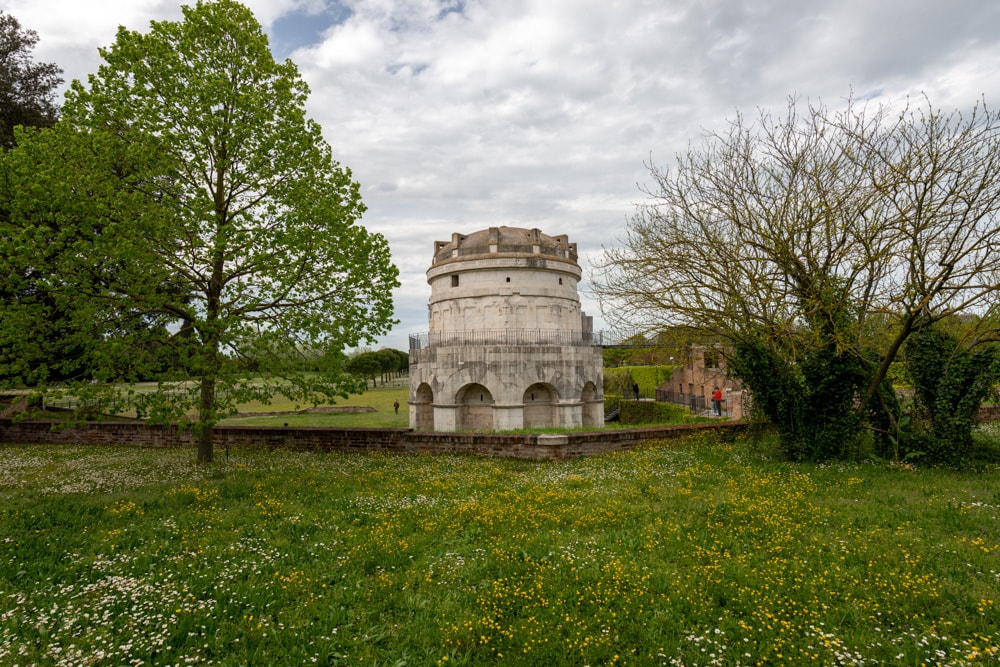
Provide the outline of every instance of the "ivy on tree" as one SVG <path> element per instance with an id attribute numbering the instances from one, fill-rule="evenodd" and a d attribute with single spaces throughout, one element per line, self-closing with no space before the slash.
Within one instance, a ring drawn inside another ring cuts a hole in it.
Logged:
<path id="1" fill-rule="evenodd" d="M 61 122 L 53 131 L 24 132 L 5 172 L 12 178 L 37 178 L 23 193 L 15 182 L 7 193 L 17 201 L 4 255 L 31 257 L 52 269 L 49 287 L 76 305 L 95 336 L 88 372 L 108 380 L 99 358 L 118 373 L 130 353 L 136 362 L 167 356 L 171 368 L 158 371 L 159 391 L 149 393 L 130 392 L 129 397 L 145 415 L 163 421 L 189 416 L 199 438 L 198 460 L 213 459 L 212 427 L 240 401 L 267 400 L 278 392 L 297 400 L 314 402 L 361 389 L 358 380 L 345 372 L 342 349 L 373 341 L 393 324 L 391 292 L 399 283 L 385 239 L 357 224 L 365 209 L 350 171 L 335 161 L 318 125 L 305 116 L 308 88 L 291 61 L 275 62 L 261 27 L 248 8 L 232 0 L 214 0 L 184 7 L 182 22 L 153 22 L 147 34 L 120 28 L 114 43 L 100 52 L 105 62 L 85 85 L 76 80 L 67 94 Z M 144 337 L 141 351 L 132 351 L 128 334 L 116 328 L 119 314 L 156 322 L 157 340 Z M 305 352 L 322 360 L 319 374 L 296 371 Z M 254 375 L 239 372 L 240 360 L 253 360 Z M 57 252 L 44 248 L 46 239 L 56 239 Z"/>
<path id="2" fill-rule="evenodd" d="M 905 349 L 905 368 L 913 389 L 915 409 L 908 431 L 903 433 L 903 444 L 911 456 L 919 455 L 922 461 L 952 464 L 962 463 L 973 451 L 972 433 L 980 406 L 994 393 L 996 383 L 1000 378 L 1000 350 L 995 343 L 976 341 L 969 348 L 960 337 L 940 324 L 923 329 L 908 340 Z"/>

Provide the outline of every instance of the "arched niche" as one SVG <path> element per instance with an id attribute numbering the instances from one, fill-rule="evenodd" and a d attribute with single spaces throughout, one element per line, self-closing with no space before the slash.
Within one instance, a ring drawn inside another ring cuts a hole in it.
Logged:
<path id="1" fill-rule="evenodd" d="M 582 418 L 584 427 L 603 427 L 604 423 L 603 402 L 600 398 L 595 383 L 589 381 L 585 383 L 581 392 L 581 400 L 583 404 L 583 413 Z"/>
<path id="2" fill-rule="evenodd" d="M 414 422 L 413 427 L 418 430 L 433 430 L 434 426 L 433 411 L 433 391 L 429 384 L 424 382 L 417 387 L 414 397 Z"/>
<path id="3" fill-rule="evenodd" d="M 456 397 L 457 411 L 457 430 L 492 431 L 494 427 L 493 422 L 493 408 L 494 400 L 490 391 L 483 385 L 474 383 L 465 386 L 459 391 Z"/>
<path id="4" fill-rule="evenodd" d="M 523 420 L 524 428 L 548 428 L 558 425 L 557 405 L 558 393 L 552 385 L 545 383 L 534 383 L 525 390 L 522 400 L 524 407 Z"/>

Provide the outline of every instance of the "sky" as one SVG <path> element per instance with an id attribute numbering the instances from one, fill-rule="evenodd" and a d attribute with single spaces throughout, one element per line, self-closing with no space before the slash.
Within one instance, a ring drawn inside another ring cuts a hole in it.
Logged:
<path id="1" fill-rule="evenodd" d="M 849 96 L 894 109 L 925 95 L 936 108 L 969 110 L 979 100 L 1000 105 L 1000 0 L 259 0 L 244 0 L 268 33 L 275 57 L 294 61 L 312 90 L 306 110 L 321 126 L 337 160 L 354 172 L 368 209 L 361 223 L 387 238 L 403 284 L 394 294 L 398 324 L 372 347 L 408 348 L 407 335 L 427 331 L 428 270 L 435 241 L 493 226 L 536 228 L 549 235 L 567 234 L 578 246 L 584 277 L 580 286 L 583 310 L 595 316 L 595 330 L 605 328 L 600 304 L 589 288 L 594 266 L 606 247 L 615 247 L 651 179 L 647 165 L 671 166 L 678 154 L 741 113 L 750 117 L 760 110 L 782 112 L 791 96 L 839 109 Z M 101 61 L 97 48 L 112 44 L 118 25 L 145 32 L 151 21 L 182 17 L 178 0 L 0 0 L 0 8 L 39 34 L 34 59 L 60 65 L 67 83 L 96 71 Z"/>

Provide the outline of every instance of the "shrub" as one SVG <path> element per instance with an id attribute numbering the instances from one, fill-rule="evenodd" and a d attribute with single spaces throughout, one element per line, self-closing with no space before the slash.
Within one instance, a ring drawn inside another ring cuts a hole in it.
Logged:
<path id="1" fill-rule="evenodd" d="M 797 362 L 785 359 L 762 340 L 737 341 L 734 355 L 730 362 L 730 371 L 750 388 L 756 412 L 765 416 L 778 430 L 783 454 L 790 459 L 817 461 L 859 458 L 866 443 L 863 418 L 857 414 L 854 404 L 860 387 L 865 386 L 868 375 L 857 358 L 840 352 L 832 344 L 807 350 Z"/>
<path id="2" fill-rule="evenodd" d="M 910 432 L 905 441 L 910 456 L 918 454 L 925 460 L 935 463 L 957 463 L 968 456 L 972 448 L 972 429 L 980 406 L 991 393 L 994 385 L 1000 377 L 1000 362 L 997 348 L 993 345 L 974 351 L 965 349 L 955 335 L 929 326 L 909 340 L 906 347 L 906 369 L 914 390 L 915 410 Z"/>

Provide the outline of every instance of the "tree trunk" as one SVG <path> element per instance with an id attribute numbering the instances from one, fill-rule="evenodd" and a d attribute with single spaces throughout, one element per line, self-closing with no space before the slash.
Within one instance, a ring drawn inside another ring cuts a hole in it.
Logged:
<path id="1" fill-rule="evenodd" d="M 908 337 L 918 328 L 916 325 L 920 310 L 910 312 L 900 325 L 900 329 L 883 356 L 883 358 L 864 395 L 859 402 L 855 414 L 863 415 L 871 403 L 872 399 L 876 396 L 878 388 L 888 374 L 892 362 L 895 361 L 900 349 Z M 921 308 L 926 304 L 927 298 L 921 304 Z"/>
<path id="2" fill-rule="evenodd" d="M 214 457 L 213 436 L 215 417 L 215 397 L 216 379 L 214 375 L 210 377 L 203 377 L 201 382 L 200 393 L 198 439 L 198 447 L 197 462 L 202 463 L 211 463 Z"/>

